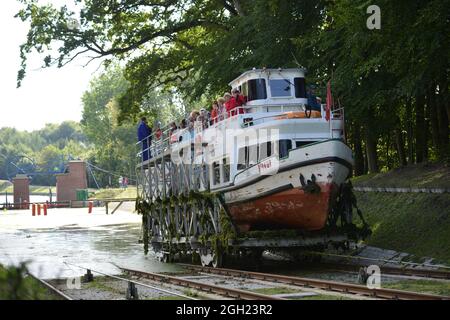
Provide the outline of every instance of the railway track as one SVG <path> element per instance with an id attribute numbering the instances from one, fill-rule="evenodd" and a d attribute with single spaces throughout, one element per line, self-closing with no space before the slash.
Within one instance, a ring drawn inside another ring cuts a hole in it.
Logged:
<path id="1" fill-rule="evenodd" d="M 394 267 L 380 266 L 381 273 L 388 275 L 396 275 L 403 276 L 418 277 L 427 279 L 446 280 L 450 280 L 450 272 L 441 270 L 414 269 L 410 268 L 400 268 Z M 361 265 L 336 264 L 321 264 L 324 265 L 331 270 L 343 271 L 347 271 L 358 272 L 360 268 L 365 266 Z"/>
<path id="2" fill-rule="evenodd" d="M 96 270 L 89 268 L 84 267 L 69 263 L 65 262 L 65 264 L 74 266 L 88 271 L 89 272 L 93 272 L 104 276 L 110 278 L 117 280 L 126 282 L 130 284 L 136 285 L 152 289 L 158 291 L 170 294 L 171 295 L 181 297 L 190 300 L 197 300 L 199 299 L 182 294 L 164 289 L 144 283 L 133 280 L 132 280 L 114 275 L 109 274 Z M 123 269 L 118 266 L 116 266 L 120 269 Z"/>
<path id="3" fill-rule="evenodd" d="M 432 269 L 437 267 L 436 266 L 418 263 L 397 261 L 384 259 L 364 257 L 318 252 L 308 252 L 309 254 L 321 257 L 324 256 L 354 260 L 372 261 L 380 267 L 381 271 L 387 274 L 419 277 L 437 279 L 450 279 L 450 267 L 441 266 L 441 268 L 447 268 L 447 270 L 437 269 Z M 327 262 L 321 264 L 348 270 L 354 271 L 354 269 L 366 266 L 367 265 L 357 264 Z M 397 264 L 399 267 L 389 266 L 384 264 Z"/>
<path id="4" fill-rule="evenodd" d="M 129 274 L 149 279 L 158 282 L 169 283 L 173 285 L 185 287 L 198 290 L 209 293 L 212 293 L 229 298 L 239 299 L 246 300 L 285 300 L 287 299 L 257 293 L 249 291 L 231 288 L 229 288 L 213 285 L 176 277 L 153 273 L 146 272 L 120 267 L 118 266 L 121 270 Z"/>
<path id="5" fill-rule="evenodd" d="M 328 291 L 339 292 L 349 294 L 354 294 L 383 299 L 408 300 L 450 300 L 450 297 L 406 291 L 391 289 L 386 289 L 382 288 L 378 289 L 370 289 L 365 286 L 347 283 L 324 280 L 306 278 L 255 272 L 231 269 L 219 268 L 213 268 L 187 264 L 179 264 L 186 268 L 194 271 L 220 275 L 244 278 L 282 283 L 290 285 L 320 289 Z"/>

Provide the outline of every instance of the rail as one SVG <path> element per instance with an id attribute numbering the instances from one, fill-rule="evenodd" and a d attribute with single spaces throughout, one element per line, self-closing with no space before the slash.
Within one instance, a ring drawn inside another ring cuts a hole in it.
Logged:
<path id="1" fill-rule="evenodd" d="M 450 297 L 437 295 L 420 293 L 393 289 L 379 288 L 381 289 L 371 289 L 365 286 L 347 283 L 315 279 L 264 273 L 220 268 L 214 268 L 185 264 L 179 264 L 189 269 L 201 272 L 252 279 L 282 283 L 295 286 L 307 287 L 311 287 L 324 290 L 351 294 L 355 294 L 384 299 L 407 300 L 450 300 Z"/>
<path id="2" fill-rule="evenodd" d="M 28 275 L 50 291 L 51 292 L 55 294 L 59 297 L 65 300 L 73 300 L 72 298 L 56 288 L 46 281 L 42 279 L 41 279 L 29 272 L 28 271 Z"/>
<path id="3" fill-rule="evenodd" d="M 261 294 L 249 291 L 231 288 L 222 287 L 190 280 L 184 279 L 177 277 L 170 276 L 153 273 L 146 272 L 119 267 L 121 269 L 126 272 L 130 274 L 139 276 L 147 278 L 153 280 L 157 281 L 190 288 L 199 290 L 210 293 L 214 293 L 222 296 L 246 300 L 285 300 L 287 299 Z"/>
<path id="4" fill-rule="evenodd" d="M 167 290 L 154 286 L 136 281 L 109 274 L 90 268 L 83 267 L 81 266 L 66 262 L 64 262 L 65 264 L 70 265 L 99 274 L 114 279 L 123 281 L 144 287 L 156 290 L 162 292 L 181 297 L 186 299 L 193 300 L 199 300 L 197 299 L 192 297 Z M 121 268 L 117 266 L 120 270 L 124 268 Z"/>

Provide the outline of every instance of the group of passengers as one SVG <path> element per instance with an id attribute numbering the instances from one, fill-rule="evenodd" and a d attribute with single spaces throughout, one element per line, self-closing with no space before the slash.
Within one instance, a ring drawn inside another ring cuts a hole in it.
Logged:
<path id="1" fill-rule="evenodd" d="M 169 139 L 170 143 L 183 141 L 189 139 L 193 139 L 195 130 L 203 130 L 216 123 L 225 119 L 236 115 L 245 113 L 243 106 L 246 102 L 246 97 L 240 94 L 239 89 L 235 88 L 229 93 L 225 93 L 224 96 L 219 98 L 213 102 L 210 110 L 203 108 L 199 111 L 193 110 L 186 119 L 182 119 L 178 126 L 176 122 L 171 122 L 169 126 Z M 147 160 L 152 157 L 150 150 L 151 148 L 157 154 L 161 152 L 162 129 L 159 121 L 155 124 L 156 130 L 152 136 L 152 129 L 148 126 L 146 118 L 142 117 L 138 127 L 138 138 L 142 145 L 143 155 L 143 161 Z M 181 133 L 177 138 L 173 133 L 180 129 Z"/>

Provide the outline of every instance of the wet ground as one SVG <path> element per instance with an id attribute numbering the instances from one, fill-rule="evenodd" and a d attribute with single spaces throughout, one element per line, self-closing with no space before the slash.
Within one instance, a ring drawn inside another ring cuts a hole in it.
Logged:
<path id="1" fill-rule="evenodd" d="M 72 209 L 49 209 L 47 216 L 32 216 L 30 210 L 16 210 L 0 212 L 0 264 L 9 265 L 29 260 L 29 268 L 32 273 L 44 279 L 73 277 L 82 275 L 86 271 L 71 265 L 67 265 L 66 262 L 100 270 L 107 273 L 116 274 L 121 273 L 113 264 L 146 271 L 157 272 L 177 272 L 180 268 L 175 265 L 169 265 L 156 261 L 152 255 L 145 256 L 142 244 L 138 243 L 141 232 L 141 216 L 131 212 L 133 204 L 129 204 L 112 215 L 105 215 L 105 208 L 94 208 L 92 214 L 88 214 L 88 208 Z"/>

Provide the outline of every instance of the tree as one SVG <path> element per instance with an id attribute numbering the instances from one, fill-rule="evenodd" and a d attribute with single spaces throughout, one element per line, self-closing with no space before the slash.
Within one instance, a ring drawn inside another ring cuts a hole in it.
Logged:
<path id="1" fill-rule="evenodd" d="M 25 7 L 16 15 L 24 21 L 32 22 L 26 42 L 21 46 L 22 67 L 18 75 L 19 86 L 25 75 L 27 55 L 34 50 L 45 55 L 44 66 L 63 66 L 84 54 L 94 55 L 92 59 L 114 58 L 127 60 L 125 77 L 131 84 L 119 101 L 122 111 L 138 109 L 148 93 L 156 87 L 176 88 L 183 96 L 183 100 L 196 99 L 204 93 L 223 92 L 227 87 L 227 83 L 242 71 L 257 66 L 295 66 L 292 54 L 294 49 L 291 39 L 304 33 L 319 20 L 323 6 L 321 1 L 301 1 L 263 0 L 248 1 L 234 0 L 184 0 L 180 1 L 166 0 L 143 1 L 129 0 L 118 1 L 102 0 L 89 0 L 79 1 L 79 12 L 73 12 L 64 7 L 58 9 L 51 5 L 38 5 L 35 0 L 21 0 Z M 80 25 L 74 28 L 74 20 Z M 59 49 L 49 51 L 54 46 Z"/>
<path id="2" fill-rule="evenodd" d="M 21 20 L 32 22 L 27 39 L 21 48 L 22 67 L 18 74 L 18 85 L 25 78 L 27 55 L 34 51 L 44 54 L 44 66 L 63 66 L 86 54 L 92 56 L 91 61 L 104 58 L 106 66 L 113 59 L 125 61 L 124 79 L 129 83 L 119 95 L 113 95 L 120 111 L 117 117 L 118 121 L 133 121 L 140 114 L 148 114 L 159 119 L 166 117 L 154 104 L 164 104 L 159 99 L 167 94 L 176 96 L 184 103 L 168 102 L 163 109 L 180 114 L 209 101 L 226 90 L 228 82 L 243 71 L 256 67 L 308 67 L 308 81 L 324 86 L 331 79 L 336 101 L 346 109 L 347 131 L 357 149 L 359 174 L 363 163 L 368 164 L 362 172 L 384 170 L 406 163 L 450 159 L 449 132 L 449 23 L 450 2 L 438 0 L 377 1 L 382 13 L 381 30 L 369 30 L 366 26 L 368 1 L 364 0 L 342 0 L 338 1 L 312 0 L 289 1 L 281 0 L 179 0 L 120 0 L 77 0 L 79 10 L 73 12 L 64 7 L 58 9 L 50 5 L 38 5 L 35 0 L 19 0 L 25 5 L 18 15 Z M 110 101 L 93 93 L 92 99 L 98 99 L 98 106 L 105 106 Z M 408 149 L 405 153 L 402 146 L 405 132 Z"/>

